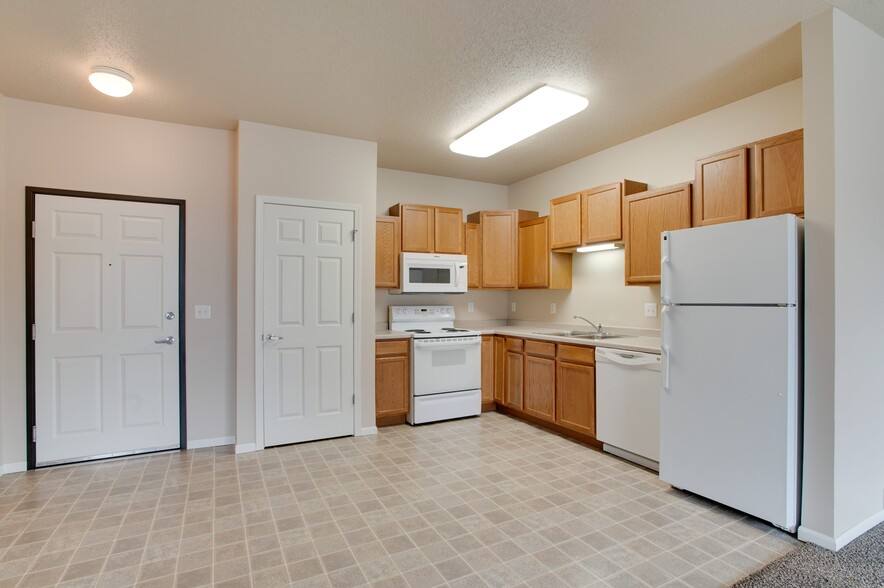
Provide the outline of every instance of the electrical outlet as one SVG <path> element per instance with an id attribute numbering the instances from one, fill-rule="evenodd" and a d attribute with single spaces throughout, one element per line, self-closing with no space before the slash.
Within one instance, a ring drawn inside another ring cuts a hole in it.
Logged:
<path id="1" fill-rule="evenodd" d="M 550 303 L 550 314 L 556 314 L 557 310 L 556 305 L 556 303 Z"/>
<path id="2" fill-rule="evenodd" d="M 656 303 L 644 303 L 644 316 L 647 317 L 652 317 L 652 318 L 657 316 L 657 307 Z"/>
<path id="3" fill-rule="evenodd" d="M 512 302 L 511 305 L 511 312 L 516 312 L 517 307 L 516 302 Z"/>
<path id="4" fill-rule="evenodd" d="M 211 319 L 211 305 L 195 305 L 195 314 L 194 318 L 203 320 L 206 319 Z"/>
<path id="5" fill-rule="evenodd" d="M 474 312 L 475 308 L 474 304 L 473 302 L 469 302 L 467 306 L 467 311 L 471 313 Z"/>

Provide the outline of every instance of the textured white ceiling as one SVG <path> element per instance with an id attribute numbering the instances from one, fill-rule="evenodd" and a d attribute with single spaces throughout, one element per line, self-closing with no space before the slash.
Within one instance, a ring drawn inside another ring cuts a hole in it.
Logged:
<path id="1" fill-rule="evenodd" d="M 800 76 L 800 21 L 835 4 L 884 35 L 882 0 L 163 0 L 0 0 L 0 93 L 10 97 L 136 117 L 233 130 L 238 119 L 375 141 L 381 167 L 508 184 Z M 591 105 L 576 117 L 485 160 L 451 154 L 447 144 L 480 122 L 546 82 L 586 95 Z M 136 92 L 126 99 L 105 98 L 90 87 L 86 75 L 93 64 L 115 66 L 135 76 Z"/>

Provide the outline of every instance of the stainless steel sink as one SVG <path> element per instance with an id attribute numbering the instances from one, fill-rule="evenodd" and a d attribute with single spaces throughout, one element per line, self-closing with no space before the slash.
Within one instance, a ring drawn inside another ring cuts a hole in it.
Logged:
<path id="1" fill-rule="evenodd" d="M 591 336 L 595 333 L 588 331 L 584 331 L 570 330 L 572 331 L 538 332 L 533 332 L 536 334 L 552 336 L 575 337 Z"/>
<path id="2" fill-rule="evenodd" d="M 589 340 L 602 340 L 618 338 L 626 338 L 633 337 L 633 335 L 624 335 L 620 334 L 604 333 L 601 335 L 591 331 L 583 331 L 574 330 L 570 331 L 540 332 L 534 332 L 534 334 L 553 336 L 570 337 Z"/>

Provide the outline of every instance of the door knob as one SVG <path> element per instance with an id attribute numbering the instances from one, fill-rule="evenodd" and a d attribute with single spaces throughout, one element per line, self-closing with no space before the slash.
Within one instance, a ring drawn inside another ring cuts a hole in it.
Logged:
<path id="1" fill-rule="evenodd" d="M 161 344 L 172 345 L 176 342 L 176 340 L 173 336 L 169 336 L 167 337 L 159 340 L 155 340 L 156 345 L 157 344 Z"/>
<path id="2" fill-rule="evenodd" d="M 276 341 L 284 339 L 284 337 L 271 334 L 270 334 L 266 336 L 266 340 L 269 341 Z"/>

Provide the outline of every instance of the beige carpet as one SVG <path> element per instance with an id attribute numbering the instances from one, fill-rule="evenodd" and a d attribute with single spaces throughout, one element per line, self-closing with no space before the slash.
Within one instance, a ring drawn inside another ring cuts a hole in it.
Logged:
<path id="1" fill-rule="evenodd" d="M 736 588 L 799 587 L 805 588 L 822 587 L 879 588 L 884 587 L 884 523 L 878 525 L 837 552 L 832 552 L 812 544 L 804 544 L 796 550 L 773 562 L 734 585 Z"/>

